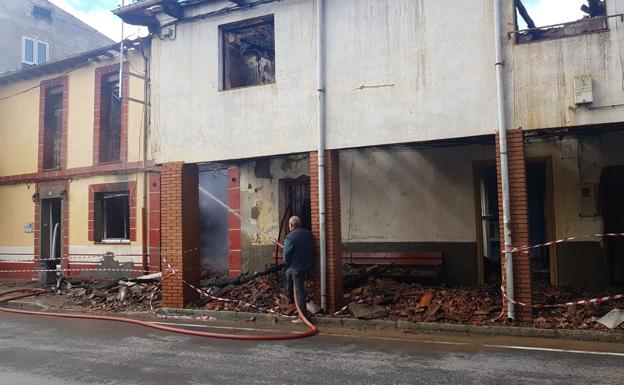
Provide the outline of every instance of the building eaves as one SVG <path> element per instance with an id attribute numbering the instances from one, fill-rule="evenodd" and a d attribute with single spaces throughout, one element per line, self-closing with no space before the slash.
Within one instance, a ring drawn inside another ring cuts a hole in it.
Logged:
<path id="1" fill-rule="evenodd" d="M 47 62 L 46 63 L 7 72 L 0 74 L 0 86 L 16 82 L 69 71 L 83 66 L 90 63 L 111 59 L 119 55 L 119 44 L 115 43 L 110 45 Z M 125 41 L 126 48 L 132 48 L 135 44 L 139 43 L 144 39 L 138 39 L 130 41 Z"/>
<path id="2" fill-rule="evenodd" d="M 217 0 L 184 0 L 180 1 L 174 0 L 143 0 L 117 9 L 112 12 L 126 23 L 130 24 L 147 26 L 152 32 L 158 29 L 160 25 L 156 13 L 163 12 L 181 22 L 191 21 L 202 18 L 207 15 L 199 15 L 189 18 L 185 18 L 183 10 L 200 4 L 214 2 Z M 266 3 L 273 2 L 279 0 L 228 0 L 231 5 L 219 10 L 209 12 L 208 15 L 215 16 L 233 11 L 239 9 L 252 7 Z"/>

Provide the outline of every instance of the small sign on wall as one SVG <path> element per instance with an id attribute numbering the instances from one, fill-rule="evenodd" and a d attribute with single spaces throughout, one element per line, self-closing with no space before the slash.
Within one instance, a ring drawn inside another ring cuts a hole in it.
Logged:
<path id="1" fill-rule="evenodd" d="M 27 233 L 32 233 L 33 231 L 33 224 L 32 222 L 28 222 L 23 225 L 24 232 Z"/>

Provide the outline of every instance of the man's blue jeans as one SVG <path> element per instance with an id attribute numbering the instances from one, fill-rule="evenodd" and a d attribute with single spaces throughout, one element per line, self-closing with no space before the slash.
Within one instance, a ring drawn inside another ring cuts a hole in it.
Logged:
<path id="1" fill-rule="evenodd" d="M 284 294 L 285 294 L 289 302 L 289 303 L 293 303 L 294 299 L 293 290 L 293 285 L 297 295 L 297 301 L 302 310 L 306 316 L 308 315 L 306 307 L 305 294 L 305 289 L 304 285 L 305 281 L 310 275 L 310 271 L 297 271 L 291 268 L 287 268 L 285 274 Z"/>

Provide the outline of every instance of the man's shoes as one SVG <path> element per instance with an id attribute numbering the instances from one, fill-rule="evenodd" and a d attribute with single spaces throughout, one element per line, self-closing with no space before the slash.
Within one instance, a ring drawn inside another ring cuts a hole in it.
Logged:
<path id="1" fill-rule="evenodd" d="M 291 323 L 296 324 L 302 324 L 303 322 L 300 318 L 296 318 L 296 319 L 291 320 Z"/>

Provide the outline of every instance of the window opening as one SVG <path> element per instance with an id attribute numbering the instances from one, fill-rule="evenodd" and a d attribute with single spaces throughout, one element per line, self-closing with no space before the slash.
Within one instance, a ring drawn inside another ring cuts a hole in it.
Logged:
<path id="1" fill-rule="evenodd" d="M 542 0 L 514 0 L 516 15 L 516 23 L 517 27 L 516 38 L 517 42 L 526 42 L 571 36 L 594 32 L 607 29 L 606 17 L 606 6 L 604 0 L 572 0 L 568 1 Z"/>
<path id="2" fill-rule="evenodd" d="M 102 77 L 101 88 L 100 123 L 99 162 L 105 162 L 118 161 L 120 157 L 121 129 L 121 101 L 119 98 L 119 78 L 118 74 L 110 74 Z"/>
<path id="3" fill-rule="evenodd" d="M 44 130 L 43 169 L 55 169 L 61 167 L 61 147 L 62 125 L 63 95 L 63 86 L 47 88 L 45 92 L 44 110 Z"/>
<path id="4" fill-rule="evenodd" d="M 266 18 L 254 19 L 221 27 L 222 34 L 223 60 L 223 89 L 230 89 L 256 85 L 275 83 L 275 45 L 274 22 L 273 16 Z"/>
<path id="5" fill-rule="evenodd" d="M 113 193 L 97 193 L 95 196 L 95 241 L 118 240 L 129 240 L 130 218 L 129 196 L 128 192 L 117 192 Z"/>

